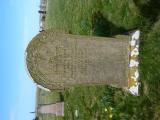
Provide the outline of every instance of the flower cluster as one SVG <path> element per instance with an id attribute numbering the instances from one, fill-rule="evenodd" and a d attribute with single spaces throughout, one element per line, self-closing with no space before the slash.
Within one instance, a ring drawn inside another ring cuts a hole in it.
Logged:
<path id="1" fill-rule="evenodd" d="M 128 90 L 134 95 L 138 95 L 138 91 L 139 83 L 138 84 L 139 76 L 138 66 L 139 64 L 138 58 L 139 52 L 139 41 L 140 31 L 138 30 L 134 32 L 131 39 L 130 44 L 130 49 L 129 64 L 129 71 L 128 86 Z"/>

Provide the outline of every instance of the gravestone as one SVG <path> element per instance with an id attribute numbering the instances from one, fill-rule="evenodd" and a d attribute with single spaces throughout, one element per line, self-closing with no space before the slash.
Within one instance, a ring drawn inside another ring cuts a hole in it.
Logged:
<path id="1" fill-rule="evenodd" d="M 64 116 L 64 102 L 57 102 L 59 103 L 44 105 L 42 105 L 37 108 L 37 113 L 40 114 L 55 114 L 57 116 Z"/>
<path id="2" fill-rule="evenodd" d="M 88 86 L 89 85 L 109 85 L 120 88 L 128 88 L 130 77 L 130 68 L 129 64 L 130 64 L 131 45 L 131 41 L 132 37 L 125 35 L 118 35 L 114 37 L 110 38 L 104 37 L 84 36 L 67 34 L 55 32 L 52 30 L 48 30 L 43 32 L 42 32 L 37 35 L 33 39 L 29 44 L 26 50 L 27 55 L 26 56 L 26 62 L 28 70 L 30 74 L 33 79 L 37 84 L 49 89 L 49 90 L 62 89 L 68 88 L 80 85 Z"/>

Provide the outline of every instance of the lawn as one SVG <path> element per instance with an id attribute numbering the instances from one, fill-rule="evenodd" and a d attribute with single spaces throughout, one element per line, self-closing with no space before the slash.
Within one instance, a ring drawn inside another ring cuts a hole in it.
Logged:
<path id="1" fill-rule="evenodd" d="M 65 118 L 56 118 L 54 119 L 73 120 L 139 120 L 159 120 L 160 118 L 160 63 L 160 20 L 158 19 L 160 15 L 160 2 L 157 0 L 122 0 L 124 1 L 116 0 L 48 0 L 47 14 L 46 21 L 46 30 L 51 28 L 57 31 L 74 34 L 86 35 L 103 36 L 112 36 L 116 34 L 124 34 L 135 29 L 141 29 L 140 56 L 140 80 L 141 84 L 140 91 L 140 96 L 134 96 L 120 89 L 115 88 L 107 86 L 94 86 L 86 87 L 78 86 L 61 92 L 61 96 L 65 97 L 64 98 L 65 104 Z M 42 90 L 38 98 L 38 103 L 41 104 L 53 103 L 61 100 L 60 95 L 59 97 L 60 92 L 54 91 L 50 93 L 45 93 L 48 95 L 44 95 Z M 44 118 L 46 120 L 52 120 L 55 118 L 50 118 L 51 116 Z M 77 110 L 78 112 L 78 117 L 75 116 Z"/>

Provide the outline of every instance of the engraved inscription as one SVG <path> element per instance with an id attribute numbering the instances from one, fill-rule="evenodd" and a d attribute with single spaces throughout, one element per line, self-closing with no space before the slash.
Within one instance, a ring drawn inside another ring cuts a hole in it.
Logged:
<path id="1" fill-rule="evenodd" d="M 49 61 L 48 62 L 50 65 L 50 70 L 51 70 L 53 74 L 60 75 L 61 75 L 65 78 L 70 78 L 75 80 L 76 74 L 77 74 L 76 71 L 79 70 L 77 71 L 84 75 L 87 75 L 87 71 L 88 59 L 87 50 L 86 48 L 84 49 L 73 47 L 70 49 L 68 49 L 63 46 L 56 46 L 55 49 L 54 53 L 49 57 Z"/>

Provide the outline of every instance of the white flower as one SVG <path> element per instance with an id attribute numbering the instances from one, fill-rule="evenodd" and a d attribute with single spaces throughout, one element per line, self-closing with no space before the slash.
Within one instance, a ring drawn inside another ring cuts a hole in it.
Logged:
<path id="1" fill-rule="evenodd" d="M 139 45 L 136 45 L 136 48 L 139 48 Z"/>
<path id="2" fill-rule="evenodd" d="M 138 70 L 136 70 L 135 75 L 136 79 L 139 78 L 139 74 Z"/>
<path id="3" fill-rule="evenodd" d="M 137 39 L 135 40 L 139 39 L 140 33 L 140 31 L 138 30 L 132 35 L 132 39 Z"/>
<path id="4" fill-rule="evenodd" d="M 138 87 L 139 89 L 138 84 L 137 86 L 132 86 L 130 89 L 129 87 L 129 91 L 132 93 L 130 94 L 137 95 L 138 95 Z"/>
<path id="5" fill-rule="evenodd" d="M 135 56 L 134 55 L 136 56 L 140 54 L 139 53 L 138 48 L 134 48 L 131 52 L 131 56 Z"/>
<path id="6" fill-rule="evenodd" d="M 131 40 L 131 44 L 130 42 L 131 46 L 135 46 L 136 44 L 136 40 Z"/>
<path id="7" fill-rule="evenodd" d="M 78 117 L 78 110 L 75 110 L 75 116 Z"/>
<path id="8" fill-rule="evenodd" d="M 130 67 L 134 67 L 134 66 L 138 67 L 139 62 L 134 60 L 131 60 L 130 63 Z"/>
<path id="9" fill-rule="evenodd" d="M 137 80 L 135 76 L 131 76 L 131 77 L 134 81 L 138 81 Z"/>

